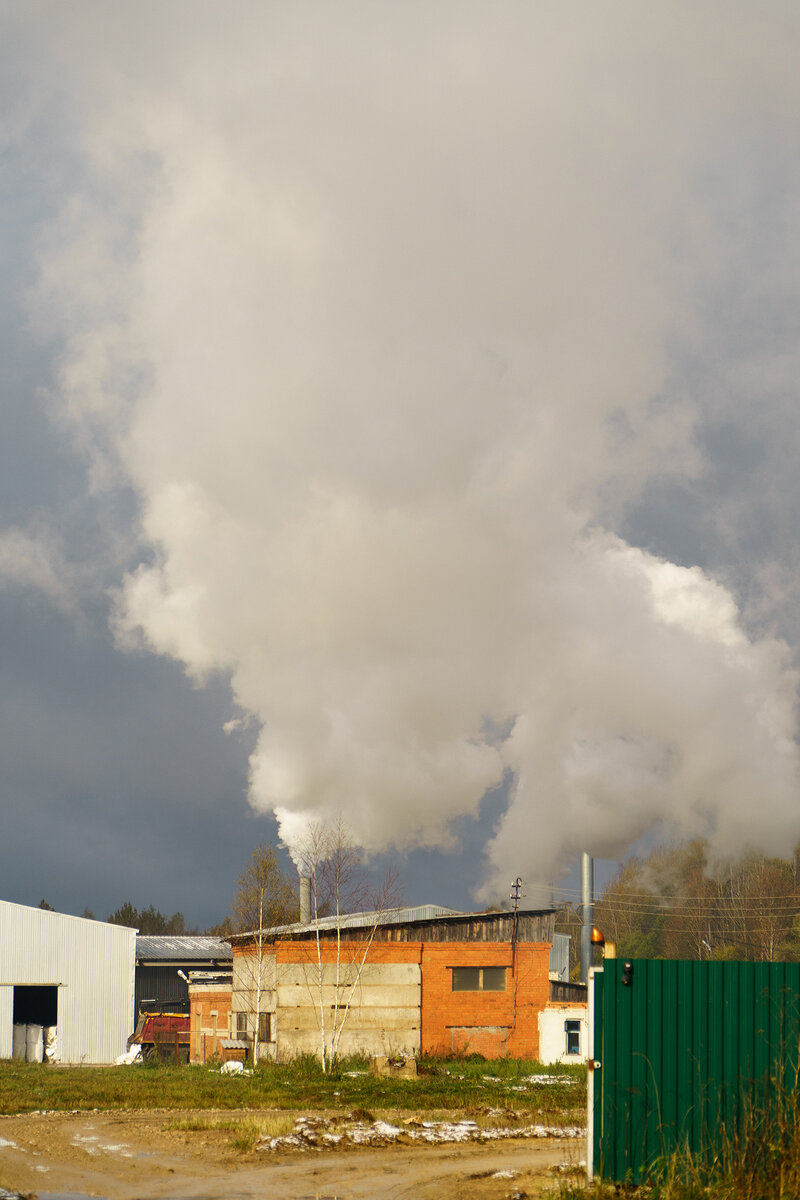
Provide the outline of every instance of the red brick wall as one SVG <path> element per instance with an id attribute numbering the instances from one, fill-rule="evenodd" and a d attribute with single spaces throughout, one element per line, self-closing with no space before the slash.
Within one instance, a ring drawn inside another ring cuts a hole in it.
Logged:
<path id="1" fill-rule="evenodd" d="M 529 944 L 517 945 L 513 975 L 511 943 L 428 943 L 422 948 L 422 1053 L 443 1054 L 478 1052 L 487 1057 L 503 1056 L 537 1058 L 539 1049 L 538 1014 L 549 1001 L 549 944 Z M 506 990 L 502 992 L 452 991 L 452 968 L 463 967 L 506 966 Z"/>
<path id="2" fill-rule="evenodd" d="M 421 966 L 421 1052 L 445 1055 L 476 1052 L 491 1057 L 537 1058 L 539 1053 L 538 1013 L 549 1003 L 549 943 L 525 943 L 517 945 L 513 972 L 511 943 L 434 943 L 373 941 L 368 954 L 368 962 L 419 962 Z M 452 991 L 452 968 L 460 966 L 506 966 L 506 991 Z M 277 964 L 317 962 L 316 941 L 283 941 L 275 944 Z M 341 942 L 341 962 L 362 961 L 364 942 Z M 320 943 L 323 962 L 336 962 L 337 949 L 335 940 Z"/>
<path id="3" fill-rule="evenodd" d="M 422 946 L 419 942 L 379 942 L 375 940 L 370 947 L 366 961 L 373 963 L 419 963 Z M 316 941 L 287 941 L 277 942 L 275 948 L 277 964 L 297 964 L 318 962 Z M 362 962 L 364 954 L 364 942 L 350 942 L 342 940 L 340 949 L 341 963 Z M 326 963 L 335 963 L 337 959 L 337 947 L 335 939 L 320 942 L 321 960 Z"/>
<path id="4" fill-rule="evenodd" d="M 193 985 L 190 991 L 190 1062 L 204 1062 L 215 1054 L 221 1056 L 220 1040 L 229 1038 L 229 1016 L 231 1009 L 231 988 L 203 988 Z M 216 1037 L 215 1034 L 215 1020 L 212 1013 L 216 1013 Z"/>

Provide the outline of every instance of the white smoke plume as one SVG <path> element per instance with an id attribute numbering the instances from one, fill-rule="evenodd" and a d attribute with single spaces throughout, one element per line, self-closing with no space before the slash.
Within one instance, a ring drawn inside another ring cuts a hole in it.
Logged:
<path id="1" fill-rule="evenodd" d="M 183 662 L 194 677 L 229 672 L 237 704 L 262 730 L 251 763 L 251 803 L 275 811 L 290 847 L 309 819 L 342 812 L 367 849 L 452 846 L 451 825 L 511 772 L 510 804 L 489 846 L 484 897 L 519 873 L 531 880 L 559 877 L 581 849 L 616 857 L 648 830 L 708 836 L 720 854 L 749 844 L 780 851 L 799 836 L 795 677 L 785 643 L 747 628 L 731 588 L 697 566 L 674 565 L 624 540 L 625 519 L 651 480 L 703 480 L 709 462 L 695 430 L 719 395 L 706 396 L 682 367 L 716 329 L 708 298 L 745 271 L 764 159 L 794 173 L 779 195 L 800 194 L 792 158 L 800 132 L 799 15 L 788 5 L 374 3 L 143 4 L 34 4 L 17 31 L 67 109 L 86 169 L 43 239 L 33 313 L 44 329 L 65 339 L 59 402 L 98 489 L 129 480 L 140 498 L 141 538 L 151 557 L 120 584 L 117 630 Z M 795 364 L 754 344 L 745 368 L 771 370 L 773 390 L 792 380 Z M 784 263 L 784 285 L 796 299 L 800 274 Z"/>

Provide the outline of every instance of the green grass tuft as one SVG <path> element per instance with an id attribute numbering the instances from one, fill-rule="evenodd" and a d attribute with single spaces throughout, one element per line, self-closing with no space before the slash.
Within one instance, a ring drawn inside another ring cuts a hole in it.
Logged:
<path id="1" fill-rule="evenodd" d="M 285 1063 L 263 1062 L 251 1075 L 223 1076 L 216 1066 L 158 1064 L 105 1068 L 55 1067 L 0 1060 L 0 1113 L 9 1114 L 38 1110 L 125 1109 L 265 1109 L 295 1111 L 314 1109 L 340 1111 L 439 1111 L 464 1115 L 486 1108 L 509 1110 L 551 1123 L 584 1124 L 586 1089 L 585 1071 L 580 1068 L 544 1068 L 534 1062 L 511 1060 L 482 1061 L 424 1059 L 419 1079 L 408 1080 L 371 1076 L 368 1060 L 360 1057 L 342 1060 L 334 1072 L 325 1074 L 317 1060 L 309 1056 Z M 526 1081 L 531 1074 L 558 1074 L 565 1082 L 546 1086 Z"/>

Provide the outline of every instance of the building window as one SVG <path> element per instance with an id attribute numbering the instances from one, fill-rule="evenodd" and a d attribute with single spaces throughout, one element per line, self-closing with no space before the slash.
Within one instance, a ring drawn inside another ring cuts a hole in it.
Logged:
<path id="1" fill-rule="evenodd" d="M 506 991 L 506 967 L 452 967 L 452 991 Z"/>
<path id="2" fill-rule="evenodd" d="M 247 1012 L 238 1012 L 235 1014 L 236 1022 L 235 1032 L 236 1038 L 241 1039 L 247 1038 L 248 1034 L 248 1029 Z"/>
<path id="3" fill-rule="evenodd" d="M 268 1012 L 263 1012 L 259 1014 L 258 1028 L 259 1026 L 259 1042 L 268 1042 L 272 1040 L 271 1031 L 271 1014 Z"/>
<path id="4" fill-rule="evenodd" d="M 565 1020 L 566 1050 L 566 1055 L 580 1055 L 580 1032 L 581 1022 L 578 1020 Z"/>

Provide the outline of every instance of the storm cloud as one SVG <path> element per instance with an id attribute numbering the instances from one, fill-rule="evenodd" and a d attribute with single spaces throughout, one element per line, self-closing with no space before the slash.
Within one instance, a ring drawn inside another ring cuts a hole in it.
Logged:
<path id="1" fill-rule="evenodd" d="M 176 659 L 195 682 L 227 678 L 242 719 L 258 732 L 250 758 L 250 804 L 275 814 L 290 850 L 310 820 L 342 813 L 368 851 L 453 848 L 456 825 L 506 780 L 508 802 L 488 840 L 480 896 L 493 899 L 517 873 L 535 882 L 563 876 L 581 849 L 616 858 L 647 834 L 707 837 L 719 855 L 751 846 L 778 853 L 800 837 L 796 711 L 797 423 L 800 159 L 799 16 L 791 5 L 593 4 L 150 4 L 34 4 L 7 18 L 25 71 L 6 137 L 24 142 L 57 105 L 65 187 L 37 228 L 27 306 L 35 337 L 57 348 L 49 415 L 71 444 L 89 497 L 131 496 L 131 513 L 76 557 L 70 533 L 42 515 L 10 522 L 0 537 L 0 571 L 7 587 L 38 588 L 67 613 L 88 595 L 111 594 L 116 642 Z"/>

